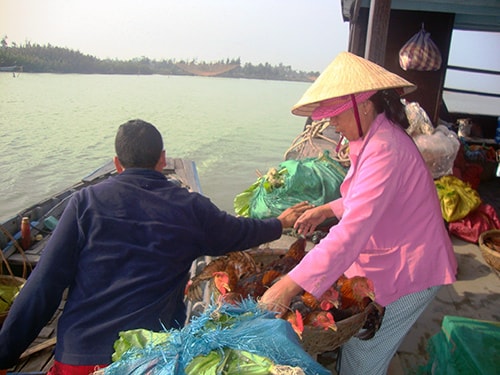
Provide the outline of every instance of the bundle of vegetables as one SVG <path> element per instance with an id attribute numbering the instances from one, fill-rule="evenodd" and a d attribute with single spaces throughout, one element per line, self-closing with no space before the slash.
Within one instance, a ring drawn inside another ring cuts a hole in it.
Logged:
<path id="1" fill-rule="evenodd" d="M 191 375 L 242 374 L 309 374 L 326 375 L 330 373 L 305 352 L 290 325 L 284 320 L 275 318 L 274 313 L 261 309 L 254 299 L 246 299 L 235 305 L 209 305 L 201 316 L 193 318 L 190 323 L 180 330 L 171 330 L 159 333 L 142 330 L 128 331 L 120 334 L 120 338 L 115 344 L 114 363 L 99 372 L 104 375 L 127 374 L 134 375 L 147 374 Z"/>

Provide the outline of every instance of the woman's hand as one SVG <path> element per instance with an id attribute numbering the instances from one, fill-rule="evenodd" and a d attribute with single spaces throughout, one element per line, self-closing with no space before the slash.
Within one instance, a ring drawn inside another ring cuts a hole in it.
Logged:
<path id="1" fill-rule="evenodd" d="M 299 234 L 306 235 L 313 233 L 317 226 L 323 222 L 327 219 L 335 215 L 328 204 L 324 204 L 324 205 L 313 208 L 306 211 L 296 220 L 294 227 Z"/>
<path id="2" fill-rule="evenodd" d="M 290 207 L 285 210 L 277 217 L 282 223 L 282 228 L 292 228 L 297 219 L 307 210 L 311 209 L 314 206 L 305 201 L 294 205 Z"/>
<path id="3" fill-rule="evenodd" d="M 303 290 L 300 286 L 293 281 L 288 275 L 285 275 L 263 294 L 259 302 L 259 304 L 268 310 L 278 312 L 277 318 L 281 317 L 289 308 L 292 298 Z"/>

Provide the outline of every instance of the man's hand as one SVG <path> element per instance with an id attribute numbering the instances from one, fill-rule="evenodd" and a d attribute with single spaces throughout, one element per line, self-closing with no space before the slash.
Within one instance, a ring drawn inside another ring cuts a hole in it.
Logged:
<path id="1" fill-rule="evenodd" d="M 277 217 L 281 222 L 283 228 L 292 228 L 296 221 L 305 211 L 314 207 L 314 206 L 305 201 L 294 205 L 290 207 L 285 210 Z"/>

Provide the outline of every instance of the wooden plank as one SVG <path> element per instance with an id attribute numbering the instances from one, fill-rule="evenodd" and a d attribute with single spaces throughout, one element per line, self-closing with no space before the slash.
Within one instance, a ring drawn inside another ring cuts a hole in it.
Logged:
<path id="1" fill-rule="evenodd" d="M 186 179 L 187 180 L 189 185 L 190 185 L 190 190 L 192 191 L 201 193 L 201 184 L 200 184 L 196 168 L 194 163 L 195 162 L 182 159 L 181 161 L 183 166 L 183 170 L 185 171 Z"/>
<path id="2" fill-rule="evenodd" d="M 56 343 L 56 337 L 53 337 L 41 343 L 36 345 L 29 348 L 23 353 L 21 354 L 20 358 L 21 360 L 32 355 L 33 354 L 45 349 L 49 348 L 55 345 Z"/>

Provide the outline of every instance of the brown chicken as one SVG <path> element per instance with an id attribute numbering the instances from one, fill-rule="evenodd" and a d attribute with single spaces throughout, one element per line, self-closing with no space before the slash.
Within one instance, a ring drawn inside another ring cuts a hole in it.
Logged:
<path id="1" fill-rule="evenodd" d="M 302 339 L 302 335 L 304 328 L 304 323 L 302 315 L 299 311 L 292 311 L 290 310 L 283 314 L 282 318 L 290 323 L 293 329 L 298 336 Z"/>
<path id="2" fill-rule="evenodd" d="M 338 308 L 340 304 L 339 297 L 340 299 L 340 295 L 339 293 L 335 287 L 335 285 L 333 285 L 325 291 L 319 300 L 319 306 L 321 310 L 327 311 L 333 308 Z"/>
<path id="3" fill-rule="evenodd" d="M 303 316 L 305 316 L 314 310 L 320 310 L 327 311 L 333 308 L 339 308 L 339 294 L 337 290 L 332 286 L 318 299 L 308 292 L 304 292 L 292 298 L 290 306 L 290 310 L 296 310 L 300 311 Z"/>
<path id="4" fill-rule="evenodd" d="M 300 236 L 289 248 L 287 252 L 281 257 L 275 260 L 263 268 L 263 272 L 274 271 L 278 274 L 285 275 L 295 267 L 303 258 L 306 254 L 306 241 L 305 237 Z"/>
<path id="5" fill-rule="evenodd" d="M 217 271 L 213 273 L 213 279 L 209 281 L 212 283 L 211 292 L 212 296 L 214 300 L 219 302 L 224 301 L 228 303 L 232 300 L 235 300 L 232 302 L 239 302 L 239 294 L 235 293 L 234 289 L 238 281 L 235 272 Z"/>
<path id="6" fill-rule="evenodd" d="M 340 305 L 338 309 L 330 309 L 334 314 L 336 320 L 338 321 L 359 313 L 363 311 L 371 302 L 375 300 L 374 286 L 371 280 L 362 276 L 356 276 L 349 278 L 342 276 L 336 281 L 336 288 L 340 294 Z"/>
<path id="7" fill-rule="evenodd" d="M 292 311 L 296 311 L 300 312 L 302 316 L 306 316 L 316 308 L 319 306 L 317 300 L 313 297 L 315 296 L 309 295 L 313 298 L 309 299 L 309 297 L 303 298 L 303 294 L 298 294 L 292 298 L 289 308 Z"/>
<path id="8" fill-rule="evenodd" d="M 263 267 L 261 271 L 249 276 L 240 278 L 237 284 L 235 291 L 245 297 L 249 296 L 255 298 L 262 296 L 269 287 L 281 277 L 285 275 L 299 263 L 306 254 L 306 239 L 300 236 L 290 247 L 284 255 Z"/>
<path id="9" fill-rule="evenodd" d="M 202 272 L 192 279 L 186 289 L 186 294 L 188 298 L 192 300 L 201 299 L 203 293 L 202 288 L 205 282 L 209 282 L 209 287 L 215 300 L 220 300 L 222 295 L 225 301 L 231 301 L 236 302 L 244 298 L 252 297 L 256 299 L 264 294 L 265 291 L 278 279 L 289 272 L 294 267 L 299 263 L 306 253 L 306 238 L 300 237 L 293 243 L 285 254 L 264 267 L 261 270 L 251 255 L 246 252 L 236 252 L 230 253 L 226 256 L 216 258 L 203 269 Z"/>
<path id="10" fill-rule="evenodd" d="M 367 316 L 366 320 L 362 328 L 364 328 L 355 336 L 362 340 L 367 340 L 372 338 L 379 329 L 382 323 L 383 318 L 385 313 L 385 307 L 382 306 L 375 302 L 373 302 L 366 308 L 370 309 Z"/>
<path id="11" fill-rule="evenodd" d="M 325 330 L 331 329 L 335 331 L 337 330 L 337 328 L 333 314 L 329 311 L 315 310 L 308 314 L 304 319 L 304 326 L 310 326 L 324 329 Z"/>
<path id="12" fill-rule="evenodd" d="M 202 299 L 203 291 L 203 286 L 209 281 L 211 291 L 217 294 L 221 292 L 215 284 L 215 277 L 217 272 L 225 272 L 227 275 L 226 283 L 230 288 L 235 286 L 237 281 L 241 278 L 259 272 L 259 268 L 251 255 L 244 251 L 230 252 L 227 255 L 215 258 L 198 274 L 189 281 L 186 287 L 186 295 L 188 299 L 194 301 Z M 219 285 L 221 285 L 221 274 L 217 274 L 219 279 Z"/>

